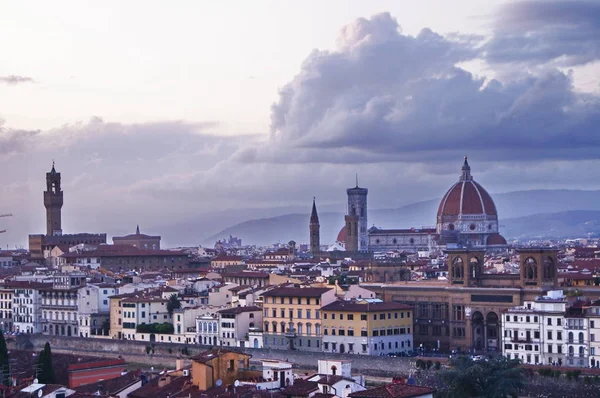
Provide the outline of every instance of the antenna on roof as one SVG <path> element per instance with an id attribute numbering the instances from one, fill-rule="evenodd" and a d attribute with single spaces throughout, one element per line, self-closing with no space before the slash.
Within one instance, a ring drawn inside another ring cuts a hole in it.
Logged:
<path id="1" fill-rule="evenodd" d="M 358 187 L 358 173 L 356 173 L 356 187 Z"/>

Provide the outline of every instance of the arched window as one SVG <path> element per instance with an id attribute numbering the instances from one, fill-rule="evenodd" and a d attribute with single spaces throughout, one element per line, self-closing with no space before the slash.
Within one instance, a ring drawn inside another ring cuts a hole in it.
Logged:
<path id="1" fill-rule="evenodd" d="M 579 356 L 582 357 L 584 356 L 584 347 L 579 347 Z"/>
<path id="2" fill-rule="evenodd" d="M 581 331 L 578 336 L 579 343 L 582 344 L 583 344 L 584 340 L 584 335 Z"/>
<path id="3" fill-rule="evenodd" d="M 572 332 L 569 332 L 568 337 L 569 342 L 573 342 L 574 336 Z"/>
<path id="4" fill-rule="evenodd" d="M 297 326 L 297 332 L 300 336 L 303 332 L 303 327 L 302 323 L 298 323 Z"/>
<path id="5" fill-rule="evenodd" d="M 312 333 L 312 326 L 311 324 L 307 324 L 306 327 L 306 333 L 307 335 L 311 335 Z"/>
<path id="6" fill-rule="evenodd" d="M 331 368 L 331 374 L 335 376 L 337 373 L 337 368 L 334 364 Z"/>
<path id="7" fill-rule="evenodd" d="M 351 208 L 351 214 L 352 216 L 356 215 L 356 209 L 354 205 L 352 205 Z"/>

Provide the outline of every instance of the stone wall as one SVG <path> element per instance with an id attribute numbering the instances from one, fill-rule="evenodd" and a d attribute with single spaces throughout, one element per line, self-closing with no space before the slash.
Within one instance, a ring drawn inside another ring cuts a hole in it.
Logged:
<path id="1" fill-rule="evenodd" d="M 53 352 L 112 358 L 120 356 L 130 363 L 146 364 L 147 366 L 174 368 L 177 359 L 196 355 L 215 347 L 198 345 L 187 345 L 172 343 L 153 343 L 122 340 L 57 336 L 33 335 L 21 335 L 14 341 L 9 341 L 9 348 L 29 349 L 40 352 L 46 342 L 50 343 Z M 235 348 L 235 350 L 252 355 L 251 362 L 255 364 L 262 359 L 278 359 L 292 362 L 296 368 L 308 370 L 317 369 L 317 360 L 322 359 L 345 359 L 353 361 L 353 373 L 358 373 L 366 375 L 391 376 L 408 373 L 414 366 L 414 358 L 410 358 L 367 356 L 315 352 L 245 348 Z M 183 365 L 190 365 L 190 360 L 184 360 Z M 182 355 L 181 350 L 187 350 L 186 355 Z"/>

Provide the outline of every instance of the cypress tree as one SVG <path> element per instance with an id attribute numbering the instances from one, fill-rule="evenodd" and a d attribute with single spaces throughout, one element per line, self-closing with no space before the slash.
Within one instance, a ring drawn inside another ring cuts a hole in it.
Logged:
<path id="1" fill-rule="evenodd" d="M 1 384 L 8 386 L 10 385 L 10 373 L 8 352 L 6 342 L 2 331 L 0 329 L 0 367 L 1 381 L 0 379 Z"/>
<path id="2" fill-rule="evenodd" d="M 38 379 L 39 383 L 46 384 L 54 384 L 56 380 L 55 381 L 54 367 L 53 369 L 51 349 L 50 345 L 47 341 L 44 348 L 40 353 L 38 359 Z"/>

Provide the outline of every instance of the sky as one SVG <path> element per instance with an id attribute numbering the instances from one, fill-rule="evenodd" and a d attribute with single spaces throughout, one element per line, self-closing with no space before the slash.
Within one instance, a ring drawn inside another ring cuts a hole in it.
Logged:
<path id="1" fill-rule="evenodd" d="M 599 189 L 600 120 L 600 2 L 584 0 L 513 1 L 445 0 L 399 1 L 300 1 L 105 1 L 1 2 L 0 97 L 0 213 L 14 213 L 12 218 L 1 219 L 0 245 L 25 244 L 27 234 L 44 231 L 42 196 L 45 175 L 54 159 L 64 181 L 63 229 L 68 232 L 130 233 L 138 223 L 160 234 L 160 226 L 181 222 L 206 223 L 207 236 L 229 223 L 257 215 L 309 206 L 314 195 L 325 209 L 343 208 L 345 188 L 353 184 L 357 172 L 361 184 L 370 188 L 370 207 L 392 207 L 441 196 L 457 178 L 463 156 L 468 155 L 475 178 L 492 193 L 543 188 Z"/>

